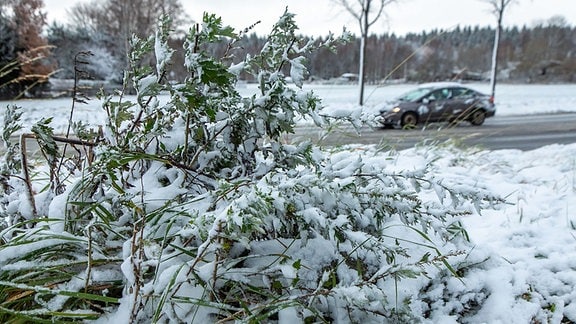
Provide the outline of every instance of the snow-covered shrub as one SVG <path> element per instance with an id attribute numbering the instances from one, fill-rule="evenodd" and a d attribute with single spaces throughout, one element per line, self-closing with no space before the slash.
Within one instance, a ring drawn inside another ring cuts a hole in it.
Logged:
<path id="1" fill-rule="evenodd" d="M 422 169 L 404 170 L 394 162 L 395 155 L 370 149 L 344 149 L 329 151 L 307 142 L 287 144 L 282 136 L 293 131 L 297 118 L 310 118 L 320 127 L 329 123 L 317 114 L 321 100 L 301 89 L 306 72 L 303 63 L 306 53 L 341 40 L 332 38 L 322 43 L 311 40 L 303 42 L 297 37 L 292 13 L 285 13 L 274 27 L 260 54 L 231 64 L 223 64 L 233 53 L 238 35 L 215 16 L 205 14 L 203 24 L 190 30 L 184 48 L 189 77 L 181 85 L 164 82 L 173 50 L 167 46 L 168 25 L 165 19 L 154 37 L 132 40 L 131 70 L 126 72 L 125 83 L 134 85 L 137 100 L 129 101 L 120 94 L 105 97 L 103 106 L 109 119 L 99 136 L 82 138 L 94 143 L 94 156 L 75 169 L 55 168 L 53 157 L 49 165 L 50 182 L 37 175 L 33 213 L 28 212 L 21 176 L 9 177 L 2 204 L 3 225 L 0 263 L 0 319 L 53 320 L 97 320 L 103 323 L 196 323 L 237 321 L 242 322 L 358 322 L 407 321 L 424 317 L 410 309 L 411 296 L 401 289 L 404 279 L 422 277 L 443 271 L 456 275 L 449 258 L 463 256 L 467 236 L 458 219 L 500 201 L 476 184 L 458 184 L 437 178 L 424 167 L 435 157 L 422 156 Z M 234 88 L 240 72 L 252 73 L 259 82 L 259 93 L 243 99 Z M 203 51 L 204 44 L 229 39 L 230 50 L 223 59 L 210 56 Z M 153 51 L 158 63 L 153 67 L 139 64 L 141 58 Z M 49 142 L 49 131 L 41 127 L 36 137 Z M 55 176 L 66 189 L 61 193 L 52 186 Z M 169 101 L 160 101 L 159 93 L 170 93 Z M 285 71 L 298 87 L 287 85 Z M 77 125 L 78 136 L 91 133 Z"/>

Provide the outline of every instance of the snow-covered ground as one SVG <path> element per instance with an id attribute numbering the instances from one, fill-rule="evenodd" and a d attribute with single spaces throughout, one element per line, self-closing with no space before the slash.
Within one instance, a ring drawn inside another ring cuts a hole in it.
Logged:
<path id="1" fill-rule="evenodd" d="M 576 322 L 576 143 L 569 145 L 553 145 L 530 151 L 509 150 L 487 151 L 447 149 L 437 148 L 438 156 L 431 167 L 431 172 L 436 172 L 438 178 L 473 179 L 507 200 L 508 205 L 501 209 L 484 211 L 481 215 L 469 216 L 465 221 L 468 232 L 479 253 L 497 253 L 503 261 L 483 271 L 477 269 L 462 281 L 447 282 L 443 294 L 459 291 L 464 284 L 467 290 L 489 294 L 483 309 L 469 321 L 476 323 L 535 323 L 548 321 L 542 315 L 542 310 L 546 310 L 549 323 Z M 503 85 L 497 88 L 497 115 L 511 115 L 576 111 L 576 85 Z M 55 130 L 63 129 L 67 122 L 71 100 L 64 98 L 52 100 L 24 100 L 16 103 L 24 108 L 26 126 L 42 117 L 54 116 Z M 315 86 L 314 91 L 323 98 L 327 111 L 358 109 L 356 105 L 356 87 L 328 85 Z M 409 89 L 412 85 L 389 85 L 381 87 L 367 87 L 366 102 L 368 109 Z M 414 148 L 398 152 L 394 160 L 402 169 L 418 168 L 418 157 L 435 149 Z M 95 99 L 88 105 L 78 105 L 75 114 L 76 118 L 95 124 L 101 123 L 104 117 Z M 445 323 L 456 322 L 450 315 L 460 301 L 455 300 L 453 305 L 438 305 L 433 316 L 434 322 Z M 487 92 L 488 84 L 471 84 L 473 88 Z M 250 84 L 241 90 L 247 94 L 254 90 Z M 5 106 L 8 102 L 0 102 L 0 106 Z"/>
<path id="2" fill-rule="evenodd" d="M 478 293 L 485 292 L 490 294 L 482 311 L 469 321 L 473 323 L 576 323 L 576 143 L 569 145 L 552 145 L 531 151 L 507 150 L 463 152 L 441 149 L 431 169 L 439 178 L 472 180 L 483 183 L 495 193 L 506 199 L 508 206 L 499 210 L 488 210 L 464 219 L 465 226 L 475 247 L 484 253 L 497 253 L 501 262 L 487 267 L 485 271 L 472 271 L 461 283 L 457 280 L 447 283 L 438 297 L 454 294 L 464 285 L 466 290 Z M 433 322 L 441 323 L 455 323 L 454 318 L 442 316 L 461 306 L 456 299 L 453 304 L 438 306 L 438 315 Z M 405 168 L 412 168 L 411 161 L 417 161 L 425 149 L 409 149 L 399 153 Z M 536 314 L 546 308 L 548 320 Z"/>

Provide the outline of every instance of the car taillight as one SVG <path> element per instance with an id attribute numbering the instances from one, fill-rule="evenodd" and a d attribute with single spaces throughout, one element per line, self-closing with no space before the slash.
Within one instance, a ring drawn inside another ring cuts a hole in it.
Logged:
<path id="1" fill-rule="evenodd" d="M 494 104 L 495 101 L 494 96 L 490 96 L 489 101 L 491 104 Z"/>

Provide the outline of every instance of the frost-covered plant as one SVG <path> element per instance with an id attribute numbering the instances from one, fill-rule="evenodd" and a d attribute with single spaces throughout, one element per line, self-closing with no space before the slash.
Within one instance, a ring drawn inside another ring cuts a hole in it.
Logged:
<path id="1" fill-rule="evenodd" d="M 2 162 L 0 165 L 0 204 L 5 210 L 11 199 L 9 198 L 12 194 L 17 195 L 18 193 L 13 190 L 14 182 L 12 178 L 15 176 L 21 176 L 21 156 L 19 155 L 20 145 L 12 141 L 11 137 L 22 128 L 20 120 L 22 114 L 18 107 L 13 105 L 11 105 L 6 107 L 4 114 L 4 121 L 2 129 L 2 142 L 5 152 L 2 158 Z M 4 229 L 7 225 L 4 220 L 0 222 L 0 229 Z"/>
<path id="2" fill-rule="evenodd" d="M 77 171 L 61 195 L 38 195 L 36 203 L 49 207 L 39 210 L 38 218 L 7 227 L 1 234 L 3 239 L 0 253 L 0 320 L 14 319 L 67 321 L 97 319 L 103 322 L 162 323 L 247 322 L 251 323 L 293 320 L 297 322 L 376 322 L 417 318 L 400 299 L 398 288 L 400 279 L 424 276 L 436 266 L 456 274 L 447 259 L 460 254 L 467 235 L 458 218 L 500 201 L 483 188 L 464 186 L 452 189 L 425 169 L 401 171 L 390 167 L 390 158 L 384 152 L 355 150 L 325 151 L 309 142 L 286 144 L 282 136 L 294 130 L 297 118 L 310 118 L 320 127 L 328 122 L 319 116 L 320 99 L 302 89 L 306 71 L 304 64 L 306 53 L 342 40 L 331 36 L 326 42 L 303 41 L 297 37 L 294 16 L 287 11 L 273 28 L 261 53 L 232 64 L 223 64 L 232 55 L 239 36 L 214 15 L 205 15 L 202 23 L 189 31 L 184 48 L 189 77 L 181 84 L 166 82 L 173 50 L 167 46 L 169 20 L 164 19 L 154 38 L 132 40 L 131 70 L 126 72 L 125 85 L 133 85 L 136 99 L 124 95 L 104 96 L 103 108 L 108 116 L 101 138 L 96 139 L 94 162 Z M 236 83 L 241 72 L 253 74 L 259 82 L 259 92 L 245 99 L 236 91 Z M 224 58 L 213 57 L 204 51 L 206 43 L 228 40 L 231 48 Z M 157 62 L 155 66 L 142 65 L 142 59 L 152 52 Z M 422 199 L 433 192 L 439 199 Z M 2 210 L 6 218 L 12 217 L 10 210 Z M 169 100 L 163 100 L 160 93 L 169 93 Z M 296 87 L 287 83 L 286 76 L 290 76 Z"/>

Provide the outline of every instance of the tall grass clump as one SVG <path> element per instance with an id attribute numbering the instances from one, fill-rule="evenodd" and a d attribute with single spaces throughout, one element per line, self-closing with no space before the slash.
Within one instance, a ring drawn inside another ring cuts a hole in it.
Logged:
<path id="1" fill-rule="evenodd" d="M 19 173 L 9 174 L 8 170 L 21 170 L 13 154 L 6 157 L 3 170 L 2 225 L 0 252 L 0 322 L 69 322 L 95 320 L 105 323 L 141 323 L 274 322 L 291 320 L 304 323 L 408 320 L 419 317 L 410 310 L 410 298 L 400 288 L 404 278 L 420 278 L 437 269 L 458 275 L 450 258 L 462 258 L 463 251 L 454 247 L 465 245 L 466 233 L 458 219 L 500 201 L 485 189 L 460 186 L 454 190 L 425 170 L 387 170 L 387 154 L 369 150 L 323 149 L 309 142 L 286 143 L 284 135 L 292 133 L 298 118 L 307 118 L 322 128 L 330 123 L 318 114 L 322 103 L 314 94 L 303 91 L 306 53 L 344 41 L 345 37 L 303 41 L 297 35 L 293 14 L 286 12 L 274 26 L 260 54 L 240 59 L 233 56 L 242 36 L 222 24 L 220 18 L 205 13 L 203 23 L 189 30 L 183 49 L 188 76 L 182 84 L 167 82 L 173 49 L 168 47 L 169 21 L 164 18 L 155 36 L 145 39 L 132 38 L 131 69 L 125 73 L 125 90 L 112 95 L 100 94 L 107 120 L 101 131 L 75 124 L 75 134 L 92 147 L 91 158 L 64 168 L 56 168 L 59 147 L 52 147 L 49 121 L 40 121 L 36 138 L 52 149 L 47 155 L 47 168 L 37 167 L 31 177 L 34 190 L 27 190 Z M 240 75 L 247 73 L 256 77 L 260 90 L 249 97 L 242 97 L 235 88 Z M 231 44 L 223 57 L 215 57 L 204 50 L 209 43 L 222 41 Z M 438 194 L 438 200 L 422 200 L 421 192 Z M 152 67 L 142 62 L 152 54 L 157 62 Z M 13 114 L 11 129 L 16 130 L 17 112 Z M 136 96 L 126 96 L 131 84 Z M 27 191 L 33 193 L 33 200 L 25 199 Z"/>

